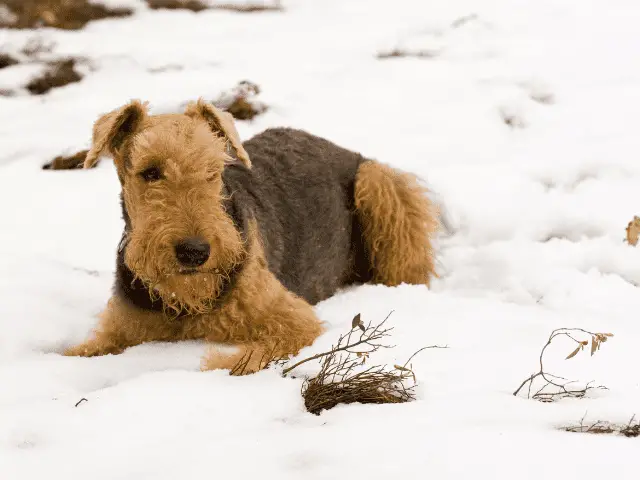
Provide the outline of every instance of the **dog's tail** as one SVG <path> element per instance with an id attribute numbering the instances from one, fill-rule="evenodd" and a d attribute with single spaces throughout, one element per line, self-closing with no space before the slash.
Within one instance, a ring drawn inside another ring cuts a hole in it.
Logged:
<path id="1" fill-rule="evenodd" d="M 355 205 L 364 238 L 374 282 L 391 286 L 403 283 L 429 285 L 430 279 L 436 275 L 433 243 L 435 235 L 440 228 L 438 209 L 428 196 L 427 188 L 421 186 L 417 177 L 409 173 L 405 173 L 375 161 L 366 161 L 359 166 L 355 182 Z"/>

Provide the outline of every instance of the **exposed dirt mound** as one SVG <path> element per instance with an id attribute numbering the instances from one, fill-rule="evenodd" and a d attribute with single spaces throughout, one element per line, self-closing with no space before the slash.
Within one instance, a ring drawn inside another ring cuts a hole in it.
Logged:
<path id="1" fill-rule="evenodd" d="M 132 11 L 125 8 L 110 8 L 98 4 L 90 3 L 86 0 L 3 0 L 4 7 L 8 9 L 11 15 L 6 15 L 0 18 L 0 27 L 21 28 L 27 28 L 50 27 L 68 30 L 82 29 L 90 21 L 116 17 L 124 17 L 130 15 Z"/>
<path id="2" fill-rule="evenodd" d="M 49 64 L 49 68 L 40 76 L 33 79 L 26 85 L 26 89 L 31 93 L 35 95 L 42 95 L 54 88 L 60 87 L 80 81 L 82 77 L 75 69 L 76 59 L 64 59 L 66 60 L 57 61 Z"/>
<path id="3" fill-rule="evenodd" d="M 282 11 L 283 9 L 280 4 L 280 2 L 273 2 L 275 3 L 270 5 L 254 4 L 217 4 L 211 7 L 211 8 L 215 9 L 233 11 L 243 13 L 253 13 L 273 11 Z"/>
<path id="4" fill-rule="evenodd" d="M 194 12 L 198 12 L 204 10 L 208 8 L 205 4 L 197 0 L 147 0 L 147 3 L 151 9 L 167 9 L 171 10 L 182 9 L 190 10 Z"/>
<path id="5" fill-rule="evenodd" d="M 260 89 L 258 85 L 248 81 L 241 81 L 232 89 L 223 93 L 213 102 L 217 107 L 230 113 L 236 120 L 250 120 L 256 116 L 264 112 L 268 109 L 266 105 L 255 99 L 260 93 Z"/>
<path id="6" fill-rule="evenodd" d="M 194 12 L 199 12 L 203 10 L 210 9 L 233 11 L 243 13 L 256 13 L 270 11 L 280 11 L 283 9 L 278 1 L 271 4 L 255 4 L 249 3 L 245 4 L 223 3 L 209 5 L 199 0 L 147 0 L 147 3 L 151 9 L 183 9 L 190 10 Z"/>
<path id="7" fill-rule="evenodd" d="M 52 161 L 42 166 L 42 168 L 46 170 L 63 170 L 78 169 L 83 168 L 84 163 L 88 150 L 82 150 L 70 156 L 59 156 L 55 157 Z"/>
<path id="8" fill-rule="evenodd" d="M 0 69 L 1 69 L 14 65 L 18 64 L 19 62 L 8 54 L 0 53 Z"/>

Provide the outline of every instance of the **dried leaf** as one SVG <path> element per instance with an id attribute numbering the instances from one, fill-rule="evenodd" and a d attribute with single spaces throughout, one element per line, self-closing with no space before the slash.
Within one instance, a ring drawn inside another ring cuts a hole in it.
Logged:
<path id="1" fill-rule="evenodd" d="M 361 323 L 357 326 L 363 331 L 361 332 L 366 332 L 366 330 L 363 324 Z"/>
<path id="2" fill-rule="evenodd" d="M 599 340 L 598 339 L 596 336 L 592 336 L 591 352 L 590 352 L 592 357 L 593 356 L 599 344 Z"/>
<path id="3" fill-rule="evenodd" d="M 357 327 L 361 326 L 362 322 L 361 321 L 361 314 L 359 313 L 353 318 L 352 323 L 352 329 L 354 329 Z"/>
<path id="4" fill-rule="evenodd" d="M 396 368 L 398 370 L 410 372 L 412 372 L 413 371 L 405 367 L 394 364 L 394 368 Z"/>
<path id="5" fill-rule="evenodd" d="M 634 216 L 633 221 L 629 222 L 626 228 L 626 240 L 629 245 L 636 246 L 640 237 L 640 217 Z"/>
<path id="6" fill-rule="evenodd" d="M 583 347 L 582 343 L 579 347 L 578 347 L 571 353 L 565 358 L 568 359 L 569 359 L 575 356 Z"/>

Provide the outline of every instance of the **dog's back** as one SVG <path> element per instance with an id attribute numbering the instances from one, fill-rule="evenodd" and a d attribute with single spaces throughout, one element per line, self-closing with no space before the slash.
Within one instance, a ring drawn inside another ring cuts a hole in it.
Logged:
<path id="1" fill-rule="evenodd" d="M 285 287 L 314 304 L 329 297 L 340 287 L 356 282 L 364 282 L 370 280 L 368 264 L 359 223 L 355 214 L 354 197 L 354 186 L 358 168 L 366 159 L 360 155 L 342 148 L 326 140 L 299 130 L 280 128 L 266 130 L 243 144 L 252 161 L 252 170 L 239 166 L 228 167 L 223 176 L 227 194 L 231 195 L 229 210 L 241 228 L 247 229 L 247 223 L 253 216 L 257 221 L 269 268 Z"/>

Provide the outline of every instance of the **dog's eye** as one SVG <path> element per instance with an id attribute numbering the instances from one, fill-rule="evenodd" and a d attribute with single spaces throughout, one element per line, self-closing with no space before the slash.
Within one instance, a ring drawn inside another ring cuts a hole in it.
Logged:
<path id="1" fill-rule="evenodd" d="M 152 182 L 157 181 L 163 178 L 162 173 L 158 167 L 153 166 L 146 169 L 139 174 L 147 182 Z"/>

